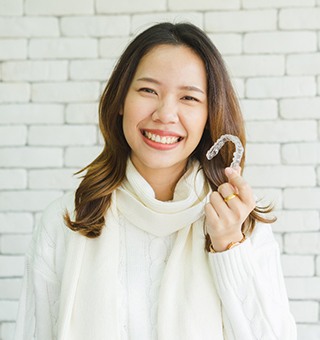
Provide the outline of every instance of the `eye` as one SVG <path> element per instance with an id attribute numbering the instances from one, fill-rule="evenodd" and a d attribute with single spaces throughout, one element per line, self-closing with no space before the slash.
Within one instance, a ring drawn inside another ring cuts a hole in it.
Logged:
<path id="1" fill-rule="evenodd" d="M 194 101 L 199 102 L 199 99 L 196 98 L 191 96 L 184 96 L 182 99 L 189 101 Z"/>
<path id="2" fill-rule="evenodd" d="M 139 92 L 144 92 L 152 94 L 157 94 L 156 91 L 152 90 L 154 89 L 148 88 L 141 88 L 140 87 Z"/>

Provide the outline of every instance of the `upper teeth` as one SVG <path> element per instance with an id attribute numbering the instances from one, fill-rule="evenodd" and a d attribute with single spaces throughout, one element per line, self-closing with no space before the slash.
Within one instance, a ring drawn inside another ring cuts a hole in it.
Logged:
<path id="1" fill-rule="evenodd" d="M 149 139 L 158 143 L 165 144 L 171 144 L 176 143 L 179 139 L 179 137 L 168 137 L 162 136 L 162 137 L 158 135 L 150 133 L 151 132 L 144 131 L 144 135 Z"/>

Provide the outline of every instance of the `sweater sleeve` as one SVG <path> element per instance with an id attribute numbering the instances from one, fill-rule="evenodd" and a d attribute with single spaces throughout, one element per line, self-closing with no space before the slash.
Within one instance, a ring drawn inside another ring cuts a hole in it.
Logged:
<path id="1" fill-rule="evenodd" d="M 15 340 L 43 340 L 41 339 L 51 340 L 55 339 L 55 328 L 57 321 L 60 284 L 55 271 L 55 250 L 56 246 L 55 242 L 45 226 L 43 218 L 34 232 L 31 244 L 25 258 L 25 269 L 19 305 L 18 315 L 16 321 Z"/>
<path id="2" fill-rule="evenodd" d="M 274 340 L 293 340 L 297 339 L 295 321 L 291 315 L 280 262 L 280 253 L 270 225 L 257 225 L 252 235 L 244 243 L 225 252 L 209 254 L 209 260 L 218 294 L 221 300 L 225 336 L 226 340 L 253 340 L 257 339 Z"/>

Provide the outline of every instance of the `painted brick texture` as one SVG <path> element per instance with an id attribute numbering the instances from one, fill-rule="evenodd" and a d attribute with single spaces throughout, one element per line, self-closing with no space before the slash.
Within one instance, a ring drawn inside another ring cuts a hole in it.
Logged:
<path id="1" fill-rule="evenodd" d="M 224 57 L 239 97 L 246 124 L 248 142 L 246 152 L 247 166 L 244 173 L 261 202 L 274 202 L 278 219 L 272 226 L 282 253 L 281 258 L 292 311 L 298 324 L 298 340 L 320 339 L 320 34 L 320 0 L 314 0 L 160 0 L 156 1 L 54 0 L 0 0 L 0 340 L 12 339 L 23 272 L 24 256 L 34 227 L 42 211 L 51 201 L 77 186 L 79 179 L 71 175 L 95 158 L 102 148 L 102 140 L 97 126 L 99 97 L 117 59 L 133 35 L 159 21 L 189 21 L 205 29 Z"/>

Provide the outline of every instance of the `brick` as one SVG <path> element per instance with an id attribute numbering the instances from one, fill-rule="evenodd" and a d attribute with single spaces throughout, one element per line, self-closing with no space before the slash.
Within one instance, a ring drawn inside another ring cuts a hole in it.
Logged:
<path id="1" fill-rule="evenodd" d="M 302 32 L 298 31 L 296 32 L 276 32 L 254 33 L 249 33 L 245 34 L 244 39 L 244 52 L 249 53 L 280 53 L 311 52 L 316 51 L 317 47 L 317 38 L 315 32 Z"/>
<path id="2" fill-rule="evenodd" d="M 24 265 L 25 261 L 24 260 L 24 256 L 12 256 L 0 255 L 0 277 L 4 277 L 21 276 L 24 272 Z"/>
<path id="3" fill-rule="evenodd" d="M 320 325 L 312 324 L 298 324 L 297 327 L 297 331 L 298 339 L 317 340 L 320 338 Z"/>
<path id="4" fill-rule="evenodd" d="M 277 188 L 296 187 L 301 187 L 316 186 L 316 177 L 314 167 L 310 166 L 285 166 L 281 165 L 279 166 L 250 166 L 246 167 L 246 177 L 250 180 L 251 185 L 259 187 L 273 187 Z"/>
<path id="5" fill-rule="evenodd" d="M 207 35 L 209 36 L 209 37 L 214 44 L 218 49 L 222 55 L 226 55 L 241 54 L 242 50 L 242 38 L 241 34 L 233 33 L 225 33 L 227 34 L 219 33 L 213 33 Z"/>
<path id="6" fill-rule="evenodd" d="M 281 153 L 284 164 L 320 164 L 320 143 L 291 143 L 289 144 L 284 144 L 282 147 Z"/>
<path id="7" fill-rule="evenodd" d="M 100 130 L 99 128 L 98 133 L 98 143 L 96 144 L 103 146 L 104 144 L 104 139 Z"/>
<path id="8" fill-rule="evenodd" d="M 240 104 L 245 121 L 256 120 L 272 120 L 278 118 L 278 105 L 276 100 L 270 99 L 262 100 L 246 99 L 240 100 Z"/>
<path id="9" fill-rule="evenodd" d="M 30 145 L 57 145 L 61 146 L 66 145 L 91 145 L 96 143 L 96 138 L 97 130 L 95 126 L 70 126 L 67 125 L 63 126 L 30 126 L 29 132 L 28 141 Z"/>
<path id="10" fill-rule="evenodd" d="M 17 299 L 20 297 L 20 293 L 22 285 L 22 280 L 20 279 L 15 278 L 5 279 L 1 278 L 3 279 L 0 279 L 0 299 L 2 300 L 6 300 Z"/>
<path id="11" fill-rule="evenodd" d="M 0 239 L 0 246 L 1 252 L 2 254 L 11 255 L 16 255 L 20 254 L 24 255 L 28 248 L 30 244 L 32 235 L 2 235 Z"/>
<path id="12" fill-rule="evenodd" d="M 245 94 L 245 84 L 243 79 L 239 78 L 232 78 L 232 83 L 236 93 L 237 97 L 241 99 L 242 98 L 244 98 Z"/>
<path id="13" fill-rule="evenodd" d="M 15 327 L 15 323 L 13 322 L 2 322 L 1 325 L 1 339 L 4 340 L 12 340 L 14 336 Z"/>
<path id="14" fill-rule="evenodd" d="M 243 55 L 241 56 L 229 56 L 224 58 L 230 72 L 232 76 L 239 77 L 264 76 L 272 76 L 283 75 L 285 71 L 285 63 L 284 56 L 274 55 L 267 55 L 255 56 L 251 55 L 247 56 Z"/>
<path id="15" fill-rule="evenodd" d="M 106 81 L 110 76 L 115 64 L 115 60 L 106 59 L 108 60 L 78 60 L 70 62 L 70 80 L 99 80 Z"/>
<path id="16" fill-rule="evenodd" d="M 52 148 L 30 147 L 25 147 L 15 148 L 10 147 L 6 148 L 0 148 L 0 166 L 4 168 L 18 167 L 19 168 L 32 168 L 55 167 L 61 167 L 63 163 L 63 150 L 60 148 Z"/>
<path id="17" fill-rule="evenodd" d="M 94 0 L 70 0 L 66 1 L 62 0 L 47 1 L 37 0 L 25 0 L 25 8 L 26 14 L 37 15 L 67 15 L 72 14 L 70 15 L 85 14 L 90 14 L 94 13 Z"/>
<path id="18" fill-rule="evenodd" d="M 16 62 L 4 62 L 2 65 L 3 80 L 8 81 L 43 81 L 62 80 L 66 80 L 68 77 L 68 65 L 67 61 L 18 61 Z"/>
<path id="19" fill-rule="evenodd" d="M 320 8 L 297 8 L 295 9 L 292 8 L 288 9 L 284 9 L 280 11 L 279 16 L 279 25 L 280 29 L 320 29 Z"/>
<path id="20" fill-rule="evenodd" d="M 285 210 L 276 212 L 277 220 L 273 225 L 273 230 L 277 232 L 295 232 L 300 231 L 298 232 L 318 231 L 320 228 L 320 224 L 319 213 L 316 211 L 308 211 L 296 210 L 292 211 Z"/>
<path id="21" fill-rule="evenodd" d="M 280 146 L 281 145 L 272 143 L 268 144 L 261 143 L 257 144 L 249 143 L 246 147 L 246 164 L 249 165 L 271 165 L 271 164 L 275 165 L 280 164 L 281 161 L 280 156 Z"/>
<path id="22" fill-rule="evenodd" d="M 27 56 L 27 40 L 25 39 L 1 39 L 0 42 L 0 61 L 3 60 L 8 60 L 25 59 Z"/>
<path id="23" fill-rule="evenodd" d="M 99 47 L 99 56 L 105 58 L 118 58 L 121 54 L 127 45 L 129 40 L 129 38 L 105 38 L 100 40 Z"/>
<path id="24" fill-rule="evenodd" d="M 92 147 L 70 147 L 66 148 L 65 157 L 65 165 L 71 167 L 83 168 L 84 167 L 90 163 L 100 154 L 102 150 L 102 146 L 96 146 Z"/>
<path id="25" fill-rule="evenodd" d="M 248 79 L 246 87 L 246 91 L 247 97 L 252 98 L 278 98 L 312 96 L 316 95 L 316 86 L 315 81 L 313 77 L 285 77 L 275 77 L 269 78 L 265 77 Z"/>
<path id="26" fill-rule="evenodd" d="M 0 103 L 21 102 L 28 102 L 30 98 L 30 85 L 25 83 L 0 83 Z"/>
<path id="27" fill-rule="evenodd" d="M 136 35 L 144 30 L 148 27 L 161 22 L 190 22 L 199 27 L 203 29 L 203 14 L 198 12 L 166 12 L 162 13 L 134 14 L 133 13 L 131 21 L 131 34 Z"/>
<path id="28" fill-rule="evenodd" d="M 18 301 L 3 300 L 1 301 L 0 299 L 0 321 L 14 321 L 16 318 L 18 310 Z"/>
<path id="29" fill-rule="evenodd" d="M 282 143 L 291 142 L 296 142 L 313 141 L 317 140 L 317 127 L 315 121 L 297 121 L 299 120 L 291 121 L 283 121 L 280 120 L 276 121 L 246 122 L 247 132 L 247 137 L 249 142 L 284 142 Z"/>
<path id="30" fill-rule="evenodd" d="M 284 204 L 285 208 L 290 209 L 296 209 L 313 210 L 320 209 L 320 188 L 319 187 L 315 188 L 289 188 L 285 189 L 283 194 L 284 198 Z"/>
<path id="31" fill-rule="evenodd" d="M 30 40 L 29 49 L 29 55 L 31 59 L 62 59 L 85 58 L 93 58 L 97 57 L 98 47 L 97 40 L 90 38 L 64 38 L 42 39 L 34 39 L 36 38 Z"/>
<path id="32" fill-rule="evenodd" d="M 48 170 L 29 170 L 29 185 L 30 189 L 58 189 L 67 190 L 76 189 L 80 182 L 79 176 L 72 176 L 78 169 L 50 169 Z"/>
<path id="33" fill-rule="evenodd" d="M 239 9 L 240 7 L 240 0 L 232 0 L 226 1 L 220 0 L 210 1 L 204 0 L 200 0 L 196 2 L 192 0 L 169 0 L 168 2 L 168 6 L 169 10 L 197 10 L 201 9 L 202 11 L 213 10 L 220 10 Z"/>
<path id="34" fill-rule="evenodd" d="M 287 74 L 292 75 L 318 75 L 320 72 L 320 53 L 315 53 L 313 54 L 307 54 L 289 55 L 287 58 Z"/>
<path id="35" fill-rule="evenodd" d="M 33 229 L 33 218 L 32 214 L 28 213 L 0 213 L 0 233 L 3 234 L 27 233 L 31 233 Z"/>
<path id="36" fill-rule="evenodd" d="M 294 233 L 286 234 L 284 239 L 285 241 L 285 249 L 287 253 L 296 254 L 320 254 L 320 232 L 307 232 L 309 233 L 303 232 L 305 233 Z"/>
<path id="37" fill-rule="evenodd" d="M 27 174 L 25 170 L 21 169 L 9 169 L 11 170 L 4 169 L 0 169 L 0 190 L 7 189 L 25 189 L 27 185 Z"/>
<path id="38" fill-rule="evenodd" d="M 100 92 L 99 82 L 57 82 L 55 83 L 41 83 L 32 85 L 32 101 L 37 102 L 54 102 L 58 103 L 71 102 L 90 102 L 98 100 Z"/>
<path id="39" fill-rule="evenodd" d="M 317 276 L 320 276 L 320 255 L 318 255 L 316 259 L 316 270 Z"/>
<path id="40" fill-rule="evenodd" d="M 0 20 L 0 37 L 16 37 L 20 38 L 25 37 L 55 37 L 59 36 L 59 27 L 58 18 L 23 17 L 19 18 L 20 17 L 5 18 L 1 17 Z"/>
<path id="41" fill-rule="evenodd" d="M 106 16 L 97 16 L 67 17 L 61 18 L 61 31 L 62 35 L 69 36 L 81 36 L 86 37 L 90 36 L 94 37 L 117 36 L 125 36 L 129 35 L 130 31 L 130 16 L 126 15 Z"/>
<path id="42" fill-rule="evenodd" d="M 311 118 L 320 119 L 320 97 L 315 97 L 313 98 L 300 98 L 284 99 L 280 100 L 280 116 L 284 118 L 295 119 L 307 119 Z"/>
<path id="43" fill-rule="evenodd" d="M 30 212 L 41 211 L 48 206 L 49 203 L 58 198 L 62 196 L 63 192 L 62 191 L 54 190 L 42 191 L 30 190 L 28 191 L 6 191 L 0 192 L 0 211 L 17 212 Z"/>
<path id="44" fill-rule="evenodd" d="M 277 12 L 274 10 L 252 11 L 254 10 L 246 11 L 243 10 L 239 11 L 230 11 L 224 12 L 220 11 L 210 12 L 205 13 L 204 19 L 206 31 L 211 32 L 241 32 L 264 31 L 275 30 L 277 25 Z"/>
<path id="45" fill-rule="evenodd" d="M 23 0 L 13 0 L 7 1 L 9 0 L 0 0 L 0 10 L 1 16 L 11 16 L 22 15 L 23 13 Z"/>
<path id="46" fill-rule="evenodd" d="M 0 126 L 0 146 L 7 146 L 11 145 L 13 146 L 24 145 L 26 144 L 27 134 L 27 127 L 25 126 L 21 126 L 15 125 L 17 126 Z"/>
<path id="47" fill-rule="evenodd" d="M 284 276 L 289 277 L 307 277 L 314 276 L 315 270 L 314 262 L 314 258 L 313 256 L 289 255 L 285 255 L 287 254 L 281 256 L 281 260 L 283 269 Z"/>
<path id="48" fill-rule="evenodd" d="M 320 277 L 313 277 L 309 278 L 289 278 L 285 279 L 289 298 L 296 299 L 319 299 L 320 297 L 320 292 L 319 288 L 320 284 Z"/>
<path id="49" fill-rule="evenodd" d="M 146 12 L 150 12 L 165 11 L 167 8 L 165 0 L 151 1 L 141 0 L 137 0 L 133 2 L 130 0 L 122 0 L 121 2 L 115 1 L 112 2 L 103 0 L 96 0 L 96 9 L 97 13 L 120 13 L 124 12 L 127 13 Z"/>
<path id="50" fill-rule="evenodd" d="M 242 1 L 244 9 L 245 8 L 272 8 L 293 7 L 305 7 L 309 6 L 313 7 L 314 5 L 314 0 L 258 0 L 260 1 L 252 0 L 244 0 Z"/>
<path id="51" fill-rule="evenodd" d="M 96 103 L 87 103 L 83 104 L 69 104 L 66 108 L 66 121 L 67 123 L 76 124 L 97 124 L 98 122 L 98 104 Z"/>
<path id="52" fill-rule="evenodd" d="M 64 109 L 63 105 L 59 104 L 35 104 L 30 103 L 26 104 L 6 104 L 0 105 L 0 124 L 60 124 L 64 122 Z"/>
<path id="53" fill-rule="evenodd" d="M 290 309 L 294 317 L 295 321 L 299 323 L 304 322 L 315 323 L 318 321 L 319 305 L 316 301 L 291 301 L 290 304 Z M 299 339 L 309 339 L 309 337 L 303 338 L 305 337 L 299 337 Z"/>

